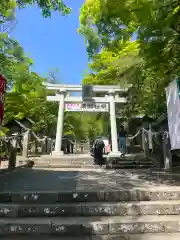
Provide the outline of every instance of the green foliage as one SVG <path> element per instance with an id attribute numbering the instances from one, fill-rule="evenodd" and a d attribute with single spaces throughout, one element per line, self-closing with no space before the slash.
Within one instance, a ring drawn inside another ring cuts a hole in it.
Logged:
<path id="1" fill-rule="evenodd" d="M 40 0 L 42 1 L 36 0 L 17 0 L 17 3 L 19 7 L 26 7 L 27 5 L 31 5 L 36 3 L 41 10 L 42 8 L 42 13 L 44 17 L 50 17 L 53 10 L 54 11 L 58 11 L 62 13 L 64 15 L 69 14 L 71 11 L 71 9 L 65 5 L 65 3 L 61 0 Z"/>
<path id="2" fill-rule="evenodd" d="M 164 112 L 165 108 L 165 100 L 164 102 L 165 95 L 164 89 L 169 81 L 163 74 L 163 82 L 162 80 L 162 76 L 152 68 L 148 67 L 146 63 L 139 53 L 140 51 L 139 47 L 140 45 L 138 41 L 132 42 L 120 42 L 117 48 L 109 49 L 104 49 L 101 53 L 97 54 L 92 57 L 92 62 L 88 65 L 91 69 L 91 74 L 87 74 L 84 79 L 84 82 L 91 84 L 118 84 L 122 86 L 128 84 L 134 85 L 130 91 L 128 105 L 123 110 L 123 112 L 121 108 L 119 114 L 125 114 L 125 117 L 130 117 L 134 115 L 147 114 L 151 116 L 157 117 Z"/>
<path id="3" fill-rule="evenodd" d="M 84 81 L 98 84 L 110 84 L 117 83 L 122 84 L 125 82 L 133 84 L 129 98 L 129 103 L 127 115 L 142 114 L 142 113 L 150 115 L 156 118 L 161 114 L 166 111 L 165 92 L 165 88 L 172 79 L 179 75 L 180 69 L 180 16 L 180 4 L 178 0 L 141 0 L 137 1 L 133 0 L 128 0 L 124 1 L 120 0 L 90 0 L 85 2 L 81 9 L 80 16 L 80 27 L 78 31 L 85 37 L 87 49 L 92 61 L 89 66 L 93 73 L 86 76 Z M 137 41 L 131 43 L 131 36 L 136 33 Z M 90 37 L 89 33 L 95 37 Z"/>
<path id="4" fill-rule="evenodd" d="M 13 68 L 9 67 L 8 70 L 9 76 L 13 77 L 12 81 L 9 82 L 13 85 L 12 92 L 6 94 L 5 109 L 5 122 L 11 121 L 13 119 L 21 119 L 25 117 L 28 117 L 34 120 L 36 124 L 35 125 L 33 130 L 38 133 L 44 134 L 48 134 L 50 136 L 55 136 L 56 130 L 57 119 L 58 111 L 58 104 L 49 102 L 46 101 L 47 94 L 52 94 L 44 88 L 43 83 L 48 80 L 43 78 L 37 74 L 29 71 L 29 65 L 22 63 L 13 66 Z M 64 135 L 71 134 L 77 139 L 86 139 L 97 135 L 101 135 L 103 131 L 102 126 L 102 122 L 99 118 L 96 122 L 96 115 L 82 113 L 74 113 L 66 112 L 64 118 Z"/>
<path id="5" fill-rule="evenodd" d="M 37 4 L 38 6 L 42 11 L 42 15 L 45 17 L 51 17 L 51 15 L 53 11 L 57 11 L 63 14 L 64 15 L 69 14 L 71 11 L 71 9 L 65 5 L 65 3 L 61 0 L 16 0 L 2 0 L 0 3 L 0 16 L 3 16 L 8 17 L 12 10 L 13 9 L 17 8 L 15 7 L 23 8 L 28 6 L 29 5 Z"/>
<path id="6" fill-rule="evenodd" d="M 0 16 L 6 17 L 6 18 L 10 15 L 12 10 L 15 9 L 16 5 L 16 1 L 14 0 L 2 0 L 0 3 Z"/>
<path id="7" fill-rule="evenodd" d="M 95 137 L 100 136 L 107 132 L 106 124 L 103 124 L 104 121 L 103 116 L 99 117 L 99 115 L 95 113 L 75 113 L 67 112 L 65 113 L 64 128 L 64 134 L 70 134 L 74 136 L 77 140 L 81 140 L 92 139 Z"/>

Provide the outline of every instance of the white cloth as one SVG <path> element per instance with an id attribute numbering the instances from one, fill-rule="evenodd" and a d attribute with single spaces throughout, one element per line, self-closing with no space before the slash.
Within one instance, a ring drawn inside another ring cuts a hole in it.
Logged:
<path id="1" fill-rule="evenodd" d="M 174 81 L 170 83 L 168 87 L 166 89 L 167 107 L 168 117 L 168 121 L 169 133 L 171 145 L 171 150 L 180 149 L 180 99 L 178 93 L 178 89 L 177 84 L 175 79 Z"/>

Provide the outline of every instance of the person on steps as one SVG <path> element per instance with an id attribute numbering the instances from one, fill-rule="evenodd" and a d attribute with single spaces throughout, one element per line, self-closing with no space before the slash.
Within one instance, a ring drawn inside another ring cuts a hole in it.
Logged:
<path id="1" fill-rule="evenodd" d="M 120 126 L 119 137 L 119 148 L 120 152 L 122 152 L 124 156 L 126 152 L 126 136 L 127 134 L 125 130 L 124 131 L 124 126 L 122 125 Z"/>
<path id="2" fill-rule="evenodd" d="M 101 166 L 104 164 L 103 152 L 105 145 L 103 140 L 102 139 L 98 139 L 95 141 L 94 152 L 94 164 L 97 164 Z"/>

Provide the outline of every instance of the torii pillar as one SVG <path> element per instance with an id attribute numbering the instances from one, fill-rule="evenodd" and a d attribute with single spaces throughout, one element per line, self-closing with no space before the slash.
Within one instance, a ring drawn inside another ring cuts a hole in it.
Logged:
<path id="1" fill-rule="evenodd" d="M 61 150 L 62 148 L 62 141 L 63 133 L 64 117 L 64 103 L 66 92 L 66 91 L 62 90 L 64 91 L 59 91 L 58 96 L 59 94 L 59 101 L 58 118 L 57 123 L 56 136 L 55 145 L 55 149 L 52 153 L 52 155 L 57 156 L 61 156 L 65 153 Z"/>
<path id="2" fill-rule="evenodd" d="M 111 136 L 112 152 L 109 154 L 114 155 L 121 155 L 121 153 L 118 149 L 118 145 L 117 132 L 116 113 L 115 108 L 115 93 L 112 89 L 112 91 L 109 91 L 109 104 L 110 110 L 109 108 L 110 116 L 110 120 L 111 132 Z"/>

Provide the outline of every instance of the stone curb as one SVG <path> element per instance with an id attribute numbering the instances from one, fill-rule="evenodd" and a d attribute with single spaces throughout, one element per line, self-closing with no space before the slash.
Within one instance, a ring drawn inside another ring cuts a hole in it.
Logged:
<path id="1" fill-rule="evenodd" d="M 36 203 L 49 204 L 67 202 L 71 203 L 74 202 L 97 202 L 102 201 L 109 202 L 132 201 L 151 201 L 176 200 L 180 200 L 180 189 L 174 188 L 163 189 L 159 188 L 149 189 L 150 190 L 145 189 L 141 189 L 135 188 L 132 190 L 128 189 L 113 191 L 108 189 L 103 191 L 97 189 L 93 189 L 90 191 L 67 191 L 65 190 L 60 192 L 40 191 L 6 192 L 0 192 L 0 203 Z"/>
<path id="2" fill-rule="evenodd" d="M 123 203 L 102 203 L 98 202 L 90 203 L 56 204 L 0 204 L 0 217 L 43 217 L 60 217 L 65 216 L 63 217 L 72 216 L 133 216 L 156 215 L 180 215 L 180 202 L 173 201 L 167 202 L 169 201 L 164 201 L 158 202 L 145 202 L 137 203 L 139 202 Z"/>
<path id="3" fill-rule="evenodd" d="M 161 217 L 153 216 L 149 216 L 145 217 L 127 217 L 121 217 L 99 218 L 86 218 L 82 217 L 82 218 L 77 217 L 73 218 L 34 218 L 3 219 L 0 220 L 0 235 L 9 235 L 24 234 L 28 235 L 41 234 L 49 234 L 63 236 L 78 236 L 85 235 L 83 236 L 104 235 L 117 235 L 121 236 L 125 234 L 130 234 L 153 233 L 167 233 L 180 232 L 180 224 L 179 217 L 173 217 L 166 216 Z"/>

